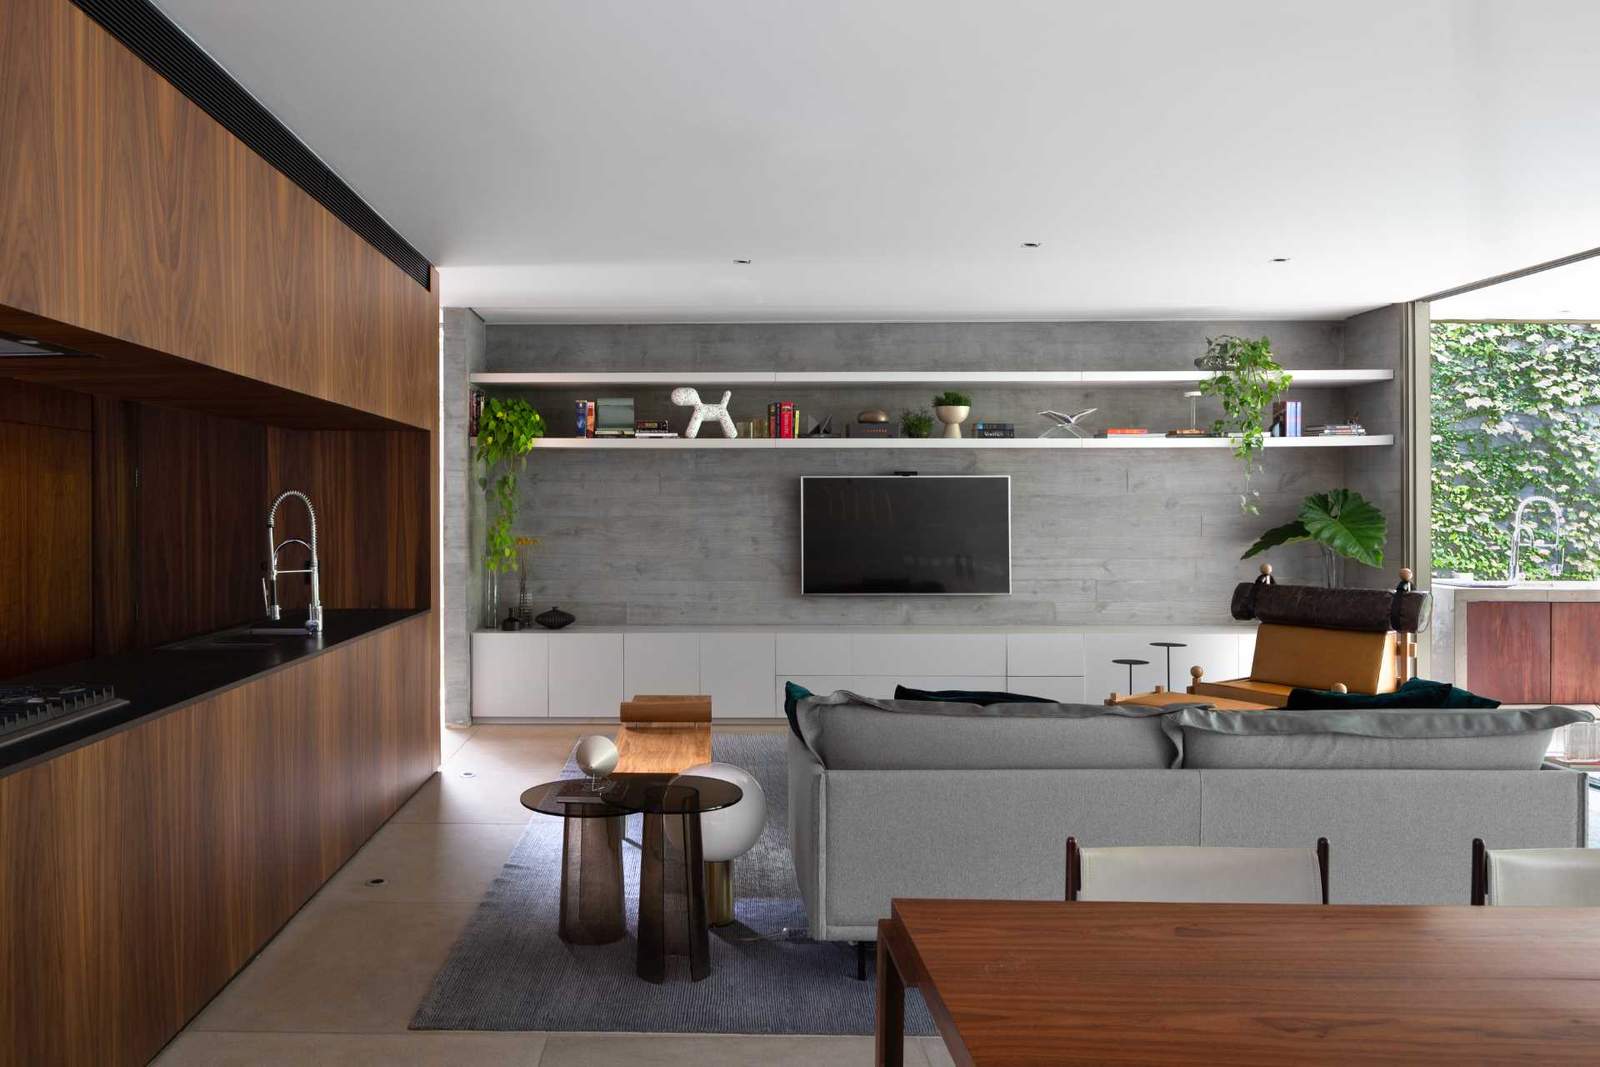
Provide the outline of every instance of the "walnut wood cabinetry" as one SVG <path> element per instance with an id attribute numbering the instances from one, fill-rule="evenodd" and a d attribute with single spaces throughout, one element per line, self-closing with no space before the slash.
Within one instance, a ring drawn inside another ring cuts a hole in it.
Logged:
<path id="1" fill-rule="evenodd" d="M 1466 603 L 1468 686 L 1473 690 L 1506 703 L 1600 703 L 1600 603 L 1567 601 L 1474 601 Z"/>

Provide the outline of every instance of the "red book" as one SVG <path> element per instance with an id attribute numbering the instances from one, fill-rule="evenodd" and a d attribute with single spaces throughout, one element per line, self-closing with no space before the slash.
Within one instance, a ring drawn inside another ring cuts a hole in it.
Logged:
<path id="1" fill-rule="evenodd" d="M 780 437 L 787 439 L 795 438 L 794 427 L 794 403 L 789 401 L 782 401 L 780 407 L 780 418 L 781 424 Z"/>

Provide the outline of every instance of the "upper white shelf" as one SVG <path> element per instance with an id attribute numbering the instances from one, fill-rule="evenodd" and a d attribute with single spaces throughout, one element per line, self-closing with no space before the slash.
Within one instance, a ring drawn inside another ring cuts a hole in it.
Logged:
<path id="1" fill-rule="evenodd" d="M 717 436 L 693 438 L 602 438 L 544 437 L 537 442 L 535 450 L 552 449 L 684 450 L 690 449 L 1112 449 L 1220 449 L 1232 447 L 1233 441 L 1225 438 L 1112 437 L 1079 439 L 1070 437 L 995 439 L 971 438 L 882 439 L 872 438 L 802 438 L 794 439 L 748 438 L 725 439 Z M 1267 438 L 1268 448 L 1340 448 L 1389 446 L 1395 442 L 1392 434 L 1370 434 L 1362 436 Z"/>
<path id="2" fill-rule="evenodd" d="M 1214 374 L 1200 371 L 1128 371 L 984 371 L 736 372 L 482 372 L 471 375 L 472 384 L 555 388 L 601 386 L 684 386 L 799 385 L 819 387 L 922 385 L 937 387 L 995 385 L 1028 386 L 1044 385 L 1149 387 L 1197 384 Z M 1331 388 L 1393 381 L 1393 370 L 1357 369 L 1290 369 L 1295 387 Z"/>

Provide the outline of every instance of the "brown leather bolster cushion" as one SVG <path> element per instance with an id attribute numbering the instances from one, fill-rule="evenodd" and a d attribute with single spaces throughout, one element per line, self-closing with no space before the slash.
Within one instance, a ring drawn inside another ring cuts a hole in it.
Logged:
<path id="1" fill-rule="evenodd" d="M 1405 633 L 1418 633 L 1426 630 L 1431 615 L 1431 597 L 1425 592 L 1396 593 L 1381 589 L 1335 588 L 1280 584 L 1246 583 L 1237 584 L 1232 598 L 1231 613 L 1234 619 L 1365 632 L 1385 632 L 1392 629 Z"/>

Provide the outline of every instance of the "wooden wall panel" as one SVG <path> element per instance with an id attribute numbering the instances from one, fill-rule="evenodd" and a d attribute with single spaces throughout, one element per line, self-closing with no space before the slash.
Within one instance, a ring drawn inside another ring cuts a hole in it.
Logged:
<path id="1" fill-rule="evenodd" d="M 130 53 L 67 0 L 7 0 L 0 8 L 0 189 L 0 305 L 421 427 L 433 426 L 437 408 L 437 292 L 418 285 Z"/>
<path id="2" fill-rule="evenodd" d="M 90 656 L 92 649 L 91 604 L 91 434 L 78 430 L 0 420 L 0 679 L 47 665 Z"/>
<path id="3" fill-rule="evenodd" d="M 139 559 L 137 474 L 139 406 L 111 398 L 93 397 L 93 487 L 92 520 L 93 532 L 92 615 L 94 654 L 102 657 L 137 646 Z"/>
<path id="4" fill-rule="evenodd" d="M 429 594 L 431 522 L 429 434 L 419 431 L 323 431 L 311 433 L 271 430 L 267 434 L 267 496 L 291 489 L 306 491 L 317 508 L 324 607 L 428 607 L 432 601 Z M 279 512 L 277 536 L 309 539 L 309 524 L 299 503 L 288 503 Z M 283 606 L 298 608 L 308 604 L 307 590 L 300 582 L 285 582 L 280 589 Z"/>
<path id="5" fill-rule="evenodd" d="M 138 593 L 137 643 L 145 647 L 243 622 L 261 615 L 260 566 L 265 556 L 265 513 L 269 499 L 265 483 L 266 429 L 256 424 L 143 406 L 137 412 L 139 486 L 137 497 Z"/>
<path id="6" fill-rule="evenodd" d="M 1467 603 L 1468 688 L 1504 703 L 1548 703 L 1551 699 L 1551 604 L 1544 602 L 1478 602 Z"/>
<path id="7" fill-rule="evenodd" d="M 430 620 L 418 617 L 253 682 L 0 780 L 0 837 L 7 850 L 0 878 L 0 1063 L 142 1065 L 188 1020 L 435 769 L 438 757 L 438 724 L 427 686 Z"/>

